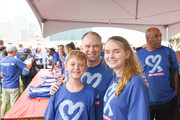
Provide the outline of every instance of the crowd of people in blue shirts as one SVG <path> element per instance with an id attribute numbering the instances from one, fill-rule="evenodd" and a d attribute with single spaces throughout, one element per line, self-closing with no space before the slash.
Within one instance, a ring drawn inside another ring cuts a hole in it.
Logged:
<path id="1" fill-rule="evenodd" d="M 136 52 L 134 52 L 127 40 L 120 36 L 113 36 L 108 39 L 103 48 L 102 39 L 98 33 L 90 31 L 82 36 L 82 44 L 80 49 L 76 48 L 73 42 L 66 45 L 59 45 L 57 51 L 53 48 L 49 48 L 45 56 L 46 66 L 43 66 L 43 55 L 40 48 L 37 48 L 34 53 L 28 48 L 24 48 L 22 53 L 25 57 L 13 58 L 9 61 L 8 57 L 15 57 L 17 54 L 17 48 L 10 46 L 7 50 L 8 55 L 0 61 L 0 70 L 2 71 L 3 83 L 7 80 L 7 85 L 2 85 L 3 90 L 2 93 L 1 119 L 3 119 L 6 109 L 2 111 L 2 108 L 6 108 L 9 98 L 5 97 L 4 98 L 3 91 L 7 91 L 4 94 L 11 94 L 6 88 L 10 88 L 14 89 L 19 88 L 19 84 L 13 87 L 8 85 L 9 79 L 19 82 L 19 78 L 10 78 L 14 75 L 9 76 L 6 72 L 10 69 L 21 69 L 25 68 L 30 69 L 35 68 L 36 73 L 43 68 L 53 69 L 53 67 L 59 67 L 62 71 L 62 76 L 58 83 L 52 84 L 50 92 L 51 96 L 46 110 L 44 116 L 45 120 L 64 120 L 68 119 L 79 120 L 152 120 L 178 120 L 179 118 L 177 99 L 179 96 L 179 74 L 178 72 L 179 66 L 176 55 L 173 49 L 161 45 L 162 35 L 159 29 L 155 27 L 152 27 L 146 30 L 146 36 L 147 46 Z M 171 74 L 171 66 L 173 70 L 174 82 L 174 87 L 171 86 L 172 81 L 170 78 Z M 27 59 L 30 53 L 31 59 L 26 63 L 22 62 Z M 12 106 L 17 99 L 10 103 Z M 170 56 L 172 63 L 169 62 L 169 56 Z"/>

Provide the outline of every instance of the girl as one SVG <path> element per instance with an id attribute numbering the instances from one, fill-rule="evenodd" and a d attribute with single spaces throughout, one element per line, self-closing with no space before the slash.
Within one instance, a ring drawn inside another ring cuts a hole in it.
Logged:
<path id="1" fill-rule="evenodd" d="M 109 38 L 105 45 L 105 60 L 108 66 L 114 70 L 114 78 L 111 83 L 105 94 L 104 99 L 104 103 L 103 116 L 104 120 L 150 120 L 149 110 L 148 91 L 147 87 L 143 79 L 142 78 L 142 73 L 141 69 L 137 63 L 136 58 L 128 42 L 123 38 L 119 36 L 114 36 L 110 38 Z"/>

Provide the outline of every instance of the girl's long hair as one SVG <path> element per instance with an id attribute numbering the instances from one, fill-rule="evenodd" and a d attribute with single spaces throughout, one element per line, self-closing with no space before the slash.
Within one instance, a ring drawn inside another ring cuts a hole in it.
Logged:
<path id="1" fill-rule="evenodd" d="M 121 76 L 116 89 L 115 95 L 116 99 L 121 92 L 122 92 L 126 85 L 131 79 L 131 77 L 137 74 L 138 75 L 142 76 L 142 71 L 138 63 L 136 55 L 134 54 L 132 49 L 127 40 L 120 36 L 114 36 L 110 38 L 109 38 L 107 42 L 106 43 L 109 41 L 115 42 L 118 46 L 122 48 L 126 51 L 129 51 L 130 52 L 129 56 L 126 60 L 125 65 L 122 76 Z"/>

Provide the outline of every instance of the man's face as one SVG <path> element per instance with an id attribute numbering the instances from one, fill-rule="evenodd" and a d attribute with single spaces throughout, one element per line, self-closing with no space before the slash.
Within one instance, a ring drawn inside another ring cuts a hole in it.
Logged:
<path id="1" fill-rule="evenodd" d="M 64 47 L 60 46 L 59 45 L 58 49 L 61 54 L 64 54 L 65 50 L 64 52 Z"/>
<path id="2" fill-rule="evenodd" d="M 147 40 L 148 44 L 151 48 L 153 50 L 155 50 L 161 46 L 162 37 L 161 39 L 162 35 L 159 29 L 154 28 L 154 30 L 153 28 L 149 34 L 149 36 Z"/>
<path id="3" fill-rule="evenodd" d="M 82 49 L 81 47 L 82 52 L 83 52 L 87 55 L 88 59 L 88 62 L 95 63 L 95 65 L 98 61 L 99 63 L 100 56 L 102 49 L 102 45 L 98 37 L 94 35 L 90 34 L 89 34 L 85 36 L 82 41 Z"/>
<path id="4" fill-rule="evenodd" d="M 50 50 L 49 51 L 49 55 L 52 56 L 53 56 L 54 52 Z"/>

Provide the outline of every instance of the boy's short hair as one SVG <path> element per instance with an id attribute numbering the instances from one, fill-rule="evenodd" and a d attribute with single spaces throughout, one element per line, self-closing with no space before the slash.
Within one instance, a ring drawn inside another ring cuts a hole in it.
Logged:
<path id="1" fill-rule="evenodd" d="M 67 65 L 67 61 L 68 62 L 70 58 L 75 57 L 79 58 L 81 60 L 85 60 L 85 65 L 87 65 L 87 58 L 86 54 L 85 54 L 82 52 L 78 50 L 72 50 L 66 57 L 65 65 L 66 63 Z"/>

